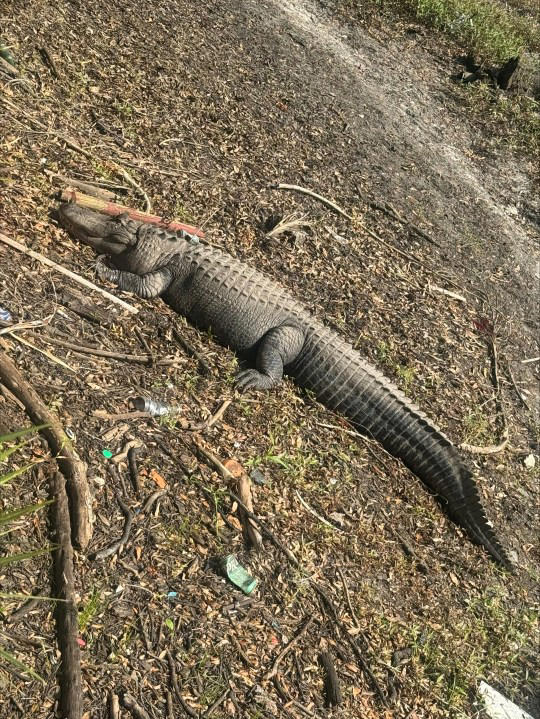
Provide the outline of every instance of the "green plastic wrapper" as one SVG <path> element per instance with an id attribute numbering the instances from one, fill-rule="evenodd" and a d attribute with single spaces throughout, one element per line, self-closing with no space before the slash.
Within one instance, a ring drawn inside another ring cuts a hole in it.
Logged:
<path id="1" fill-rule="evenodd" d="M 256 587 L 258 583 L 258 580 L 252 577 L 240 564 L 234 555 L 227 555 L 222 561 L 222 568 L 225 575 L 231 582 L 243 591 L 246 595 L 250 595 Z"/>

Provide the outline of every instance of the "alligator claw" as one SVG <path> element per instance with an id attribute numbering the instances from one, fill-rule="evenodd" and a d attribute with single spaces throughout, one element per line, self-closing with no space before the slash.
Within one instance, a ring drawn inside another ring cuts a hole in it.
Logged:
<path id="1" fill-rule="evenodd" d="M 113 283 L 117 282 L 120 274 L 118 270 L 110 267 L 105 263 L 104 259 L 105 255 L 99 255 L 96 261 L 96 272 L 99 278 L 104 281 L 114 282 Z"/>
<path id="2" fill-rule="evenodd" d="M 237 388 L 241 391 L 252 389 L 266 390 L 271 388 L 274 384 L 271 378 L 267 375 L 261 373 L 255 369 L 248 369 L 242 371 L 237 374 L 235 379 Z"/>

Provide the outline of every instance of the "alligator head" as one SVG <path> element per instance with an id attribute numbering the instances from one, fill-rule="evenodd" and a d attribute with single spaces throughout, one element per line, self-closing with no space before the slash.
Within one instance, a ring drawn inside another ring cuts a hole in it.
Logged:
<path id="1" fill-rule="evenodd" d="M 97 212 L 72 203 L 64 203 L 58 209 L 59 218 L 63 227 L 75 238 L 90 246 L 99 253 L 114 256 L 122 253 L 137 242 L 137 229 L 139 224 L 129 218 L 127 213 L 112 217 Z"/>
<path id="2" fill-rule="evenodd" d="M 187 245 L 186 239 L 190 237 L 187 233 L 171 232 L 155 225 L 143 223 L 131 219 L 127 213 L 112 217 L 72 203 L 61 204 L 58 210 L 60 222 L 70 235 L 93 248 L 97 253 L 109 256 L 112 265 L 117 269 L 143 275 L 167 264 L 173 256 L 181 254 Z"/>

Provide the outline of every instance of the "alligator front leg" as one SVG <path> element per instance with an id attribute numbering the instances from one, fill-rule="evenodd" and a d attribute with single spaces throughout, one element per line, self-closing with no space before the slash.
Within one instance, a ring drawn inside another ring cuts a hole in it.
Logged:
<path id="1" fill-rule="evenodd" d="M 253 389 L 267 390 L 275 386 L 282 380 L 284 366 L 291 363 L 297 357 L 303 346 L 305 339 L 304 331 L 298 327 L 289 325 L 284 325 L 270 329 L 261 340 L 257 353 L 256 369 L 252 368 L 239 372 L 236 377 L 236 385 L 240 390 Z"/>
<path id="2" fill-rule="evenodd" d="M 143 275 L 139 275 L 109 267 L 99 258 L 96 264 L 96 270 L 100 278 L 111 282 L 117 285 L 119 289 L 126 291 L 131 292 L 144 299 L 149 299 L 157 297 L 167 290 L 172 280 L 172 275 L 169 269 L 165 267 Z"/>

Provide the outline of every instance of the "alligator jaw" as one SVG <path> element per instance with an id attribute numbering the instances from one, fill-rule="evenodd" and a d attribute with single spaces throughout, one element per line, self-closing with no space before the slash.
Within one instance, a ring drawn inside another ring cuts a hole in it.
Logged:
<path id="1" fill-rule="evenodd" d="M 80 206 L 73 203 L 63 203 L 58 209 L 60 223 L 73 237 L 90 246 L 99 253 L 110 255 L 119 254 L 135 241 L 135 236 L 124 227 L 121 218 L 114 218 Z"/>

